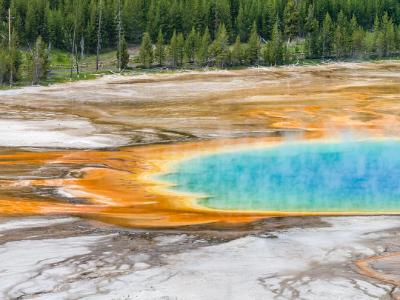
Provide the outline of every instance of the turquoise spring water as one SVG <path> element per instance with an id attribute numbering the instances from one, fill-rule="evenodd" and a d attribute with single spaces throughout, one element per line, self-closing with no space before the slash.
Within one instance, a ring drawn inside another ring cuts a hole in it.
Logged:
<path id="1" fill-rule="evenodd" d="M 236 210 L 319 212 L 400 212 L 400 142 L 392 141 L 365 141 L 367 142 L 282 144 L 278 147 L 215 154 L 184 161 L 176 165 L 174 173 L 164 174 L 160 179 L 176 184 L 173 189 L 179 191 L 204 194 L 208 196 L 200 199 L 200 204 L 210 208 Z"/>

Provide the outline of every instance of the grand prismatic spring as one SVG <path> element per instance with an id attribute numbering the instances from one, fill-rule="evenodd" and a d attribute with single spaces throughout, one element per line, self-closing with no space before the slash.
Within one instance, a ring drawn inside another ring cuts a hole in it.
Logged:
<path id="1" fill-rule="evenodd" d="M 0 299 L 6 299 L 185 299 L 332 299 L 329 290 L 336 290 L 336 299 L 394 299 L 399 296 L 400 237 L 400 139 L 400 63 L 395 61 L 376 63 L 332 64 L 317 66 L 122 76 L 105 76 L 97 80 L 0 92 L 0 271 Z M 228 273 L 230 277 L 222 284 L 217 280 Z"/>
<path id="2" fill-rule="evenodd" d="M 335 213 L 352 212 L 357 213 L 388 214 L 400 212 L 400 186 L 398 180 L 400 176 L 400 159 L 397 154 L 400 150 L 400 143 L 396 141 L 342 142 L 336 143 L 290 143 L 261 150 L 243 151 L 211 155 L 202 158 L 192 159 L 180 164 L 175 172 L 161 177 L 167 182 L 176 183 L 175 188 L 185 192 L 192 192 L 201 196 L 199 201 L 203 206 L 225 210 L 240 210 L 311 213 L 316 212 Z"/>

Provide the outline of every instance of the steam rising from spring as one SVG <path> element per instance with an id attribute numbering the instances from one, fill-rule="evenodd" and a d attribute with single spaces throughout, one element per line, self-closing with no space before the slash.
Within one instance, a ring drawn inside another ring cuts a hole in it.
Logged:
<path id="1" fill-rule="evenodd" d="M 212 208 L 236 210 L 284 211 L 301 212 L 390 212 L 400 211 L 400 142 L 393 140 L 378 140 L 356 141 L 347 140 L 339 142 L 287 142 L 275 147 L 262 149 L 213 154 L 185 161 L 177 166 L 175 172 L 163 176 L 163 179 L 176 184 L 176 190 L 205 195 L 200 201 L 201 204 Z"/>

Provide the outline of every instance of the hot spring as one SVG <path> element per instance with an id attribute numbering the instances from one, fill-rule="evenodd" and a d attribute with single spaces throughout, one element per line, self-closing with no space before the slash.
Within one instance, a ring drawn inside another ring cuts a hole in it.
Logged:
<path id="1" fill-rule="evenodd" d="M 315 142 L 295 143 L 286 143 L 276 146 L 270 147 L 204 155 L 177 163 L 170 173 L 161 175 L 159 179 L 173 184 L 172 190 L 198 195 L 199 204 L 208 208 L 224 210 L 248 211 L 295 212 L 330 212 L 391 213 L 400 211 L 400 142 L 393 140 L 375 140 L 373 141 L 322 143 Z"/>

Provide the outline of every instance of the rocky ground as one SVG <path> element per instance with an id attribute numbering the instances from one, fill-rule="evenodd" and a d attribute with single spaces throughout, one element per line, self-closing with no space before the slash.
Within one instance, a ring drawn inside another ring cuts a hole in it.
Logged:
<path id="1" fill-rule="evenodd" d="M 53 219 L 44 218 L 2 219 L 0 225 L 0 294 L 2 299 L 312 299 L 398 299 L 400 291 L 393 285 L 364 275 L 355 263 L 362 258 L 400 252 L 400 217 L 310 218 L 268 220 L 230 231 L 211 230 L 176 230 L 171 232 L 130 230 L 106 226 L 69 217 Z M 398 260 L 372 266 L 378 272 L 397 272 L 399 268 L 393 268 L 393 262 L 398 264 Z"/>

